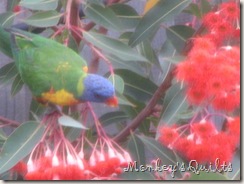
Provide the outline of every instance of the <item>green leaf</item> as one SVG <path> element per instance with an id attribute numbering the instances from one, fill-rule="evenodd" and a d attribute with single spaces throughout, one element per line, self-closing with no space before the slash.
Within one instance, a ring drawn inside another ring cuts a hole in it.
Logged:
<path id="1" fill-rule="evenodd" d="M 55 10 L 57 8 L 58 4 L 58 0 L 34 0 L 36 1 L 30 0 L 21 0 L 19 5 L 26 8 L 33 10 L 41 10 L 45 11 L 50 10 Z"/>
<path id="2" fill-rule="evenodd" d="M 136 136 L 132 133 L 131 134 L 130 138 L 128 142 L 127 149 L 129 152 L 131 156 L 132 160 L 132 161 L 136 161 L 138 165 L 146 165 L 146 161 L 144 145 L 142 141 Z"/>
<path id="3" fill-rule="evenodd" d="M 12 52 L 10 42 L 10 34 L 7 32 L 0 26 L 0 51 L 9 57 L 12 58 Z"/>
<path id="4" fill-rule="evenodd" d="M 104 2 L 105 1 L 97 0 L 86 0 L 86 3 L 90 3 L 99 5 L 103 7 L 105 7 Z"/>
<path id="5" fill-rule="evenodd" d="M 12 84 L 11 89 L 11 95 L 14 96 L 21 90 L 24 84 L 23 80 L 22 80 L 20 75 L 18 74 L 15 78 Z"/>
<path id="6" fill-rule="evenodd" d="M 140 54 L 146 58 L 152 63 L 157 63 L 157 57 L 153 49 L 149 40 L 145 40 L 143 41 L 139 44 L 136 47 L 136 48 Z"/>
<path id="7" fill-rule="evenodd" d="M 9 63 L 3 66 L 0 70 L 0 83 L 6 83 L 8 82 L 15 77 L 18 73 L 16 66 L 14 62 L 10 62 L 12 63 Z"/>
<path id="8" fill-rule="evenodd" d="M 168 38 L 171 42 L 175 48 L 179 53 L 181 53 L 188 39 L 192 37 L 195 32 L 196 31 L 192 28 L 188 26 L 180 25 L 175 25 L 177 26 L 172 26 L 168 28 L 167 27 L 166 34 Z"/>
<path id="9" fill-rule="evenodd" d="M 4 129 L 0 129 L 0 141 L 6 141 L 7 139 L 6 133 L 2 130 Z M 0 124 L 1 124 L 1 123 L 0 122 Z"/>
<path id="10" fill-rule="evenodd" d="M 157 159 L 160 159 L 161 163 L 161 164 L 166 165 L 177 165 L 177 163 L 175 155 L 172 150 L 168 149 L 167 147 L 163 146 L 158 142 L 154 139 L 150 137 L 144 136 L 139 136 L 138 134 L 138 136 L 144 144 L 145 146 L 148 150 L 149 151 L 154 154 Z"/>
<path id="11" fill-rule="evenodd" d="M 193 180 L 197 181 L 202 180 L 200 181 L 207 180 L 218 180 L 218 181 L 222 180 L 220 181 L 225 180 L 229 180 L 225 175 L 218 173 L 212 173 L 210 172 L 208 173 L 204 171 L 203 171 L 198 174 L 200 175 L 195 174 L 191 172 L 190 174 L 191 174 L 190 178 L 187 180 Z M 194 171 L 194 166 L 193 169 Z"/>
<path id="12" fill-rule="evenodd" d="M 84 129 L 89 129 L 83 125 L 78 121 L 69 116 L 64 115 L 60 117 L 59 116 L 58 122 L 60 125 L 70 127 Z"/>
<path id="13" fill-rule="evenodd" d="M 103 127 L 105 127 L 112 124 L 117 123 L 123 122 L 129 119 L 129 116 L 122 111 L 117 111 L 113 112 L 109 112 L 103 115 L 99 118 L 99 120 L 101 123 Z"/>
<path id="14" fill-rule="evenodd" d="M 191 3 L 191 0 L 162 0 L 158 2 L 156 6 L 155 6 L 151 9 L 143 16 L 131 38 L 129 42 L 129 45 L 134 46 L 146 39 L 159 28 L 160 25 L 163 21 L 167 21 L 173 18 L 177 15 L 186 7 Z"/>
<path id="15" fill-rule="evenodd" d="M 115 90 L 120 93 L 122 94 L 124 90 L 124 82 L 122 78 L 118 75 L 114 74 L 116 75 L 109 75 L 111 76 L 107 79 L 110 81 L 111 81 L 114 86 Z"/>
<path id="16" fill-rule="evenodd" d="M 199 8 L 198 4 L 194 3 L 192 3 L 183 11 L 186 13 L 188 13 L 196 16 L 197 18 L 201 18 L 201 12 Z"/>
<path id="17" fill-rule="evenodd" d="M 30 109 L 29 118 L 31 120 L 35 120 L 37 119 L 33 116 L 40 116 L 45 112 L 46 108 L 45 106 L 39 103 L 34 99 L 33 98 L 30 105 Z"/>
<path id="18" fill-rule="evenodd" d="M 210 11 L 211 11 L 212 8 L 210 2 L 207 0 L 201 0 L 200 3 L 199 7 L 200 7 L 201 18 L 207 13 Z"/>
<path id="19" fill-rule="evenodd" d="M 172 68 L 175 66 L 170 62 L 166 62 L 168 61 L 161 60 L 161 58 L 159 58 L 159 64 L 161 68 L 161 72 L 162 70 L 161 74 L 158 79 L 160 82 L 160 83 L 164 82 L 166 78 L 172 70 Z"/>
<path id="20" fill-rule="evenodd" d="M 104 35 L 92 32 L 83 32 L 83 35 L 87 41 L 91 42 L 93 44 L 97 47 L 105 51 L 115 55 L 119 58 L 124 61 L 138 61 L 147 62 L 147 59 L 137 53 L 135 50 L 123 43 L 118 40 L 105 36 Z"/>
<path id="21" fill-rule="evenodd" d="M 1 13 L 0 16 L 0 26 L 5 27 L 3 28 L 7 28 L 11 27 L 14 21 L 14 19 L 17 14 L 16 14 L 12 12 L 4 12 L 6 13 Z"/>
<path id="22" fill-rule="evenodd" d="M 79 51 L 78 46 L 73 36 L 71 36 L 73 35 L 68 32 L 70 31 L 66 29 L 64 30 L 63 30 L 61 34 L 56 36 L 55 39 L 58 42 L 62 44 L 64 44 L 64 43 L 68 38 L 68 47 L 72 49 L 73 50 L 78 53 Z"/>
<path id="23" fill-rule="evenodd" d="M 142 74 L 143 71 L 142 70 L 141 65 L 140 67 L 139 62 L 128 62 L 124 61 L 116 56 L 111 54 L 106 56 L 109 61 L 111 61 L 112 65 L 115 69 L 125 69 L 130 70 L 138 74 Z"/>
<path id="24" fill-rule="evenodd" d="M 145 106 L 145 102 L 141 101 L 137 100 L 139 99 L 134 99 L 129 96 L 126 98 L 128 98 L 130 102 L 134 104 L 134 106 L 128 106 L 120 105 L 121 110 L 123 110 L 130 118 L 131 119 L 135 118 L 141 111 Z M 146 118 L 145 121 L 142 123 L 140 124 L 142 124 L 146 122 Z"/>
<path id="25" fill-rule="evenodd" d="M 146 78 L 131 71 L 122 69 L 117 69 L 119 70 L 115 70 L 115 73 L 121 77 L 123 78 L 125 86 L 124 94 L 129 96 L 133 98 L 142 102 L 146 102 L 147 101 L 151 98 L 158 87 L 156 84 L 155 84 L 150 80 Z"/>
<path id="26" fill-rule="evenodd" d="M 135 105 L 128 100 L 124 95 L 117 92 L 116 95 L 118 99 L 118 104 L 121 105 L 125 105 L 134 107 Z"/>
<path id="27" fill-rule="evenodd" d="M 176 91 L 171 90 L 174 88 L 172 88 L 166 93 L 168 93 L 165 97 L 165 102 L 164 100 L 165 107 L 163 104 L 164 108 L 164 111 L 160 120 L 160 122 L 158 126 L 162 126 L 163 124 L 167 124 L 167 125 L 171 124 L 175 122 L 177 117 L 179 117 L 178 114 L 186 111 L 186 110 L 189 106 L 185 95 L 185 91 L 183 88 L 177 91 Z M 173 93 L 171 95 L 169 92 L 169 91 Z M 157 138 L 158 136 L 158 131 L 157 133 Z M 175 88 L 177 89 L 177 85 Z"/>
<path id="28" fill-rule="evenodd" d="M 0 154 L 0 174 L 10 169 L 21 160 L 29 154 L 38 143 L 41 139 L 44 133 L 44 126 L 39 123 L 35 122 L 26 122 L 28 123 L 21 124 L 8 138 L 4 144 L 2 148 L 2 150 Z"/>
<path id="29" fill-rule="evenodd" d="M 164 98 L 163 106 L 166 107 L 170 104 L 172 100 L 182 88 L 181 83 L 176 83 L 172 85 L 167 91 Z"/>
<path id="30" fill-rule="evenodd" d="M 37 27 L 49 27 L 54 26 L 58 24 L 60 17 L 64 14 L 61 14 L 54 10 L 52 10 L 48 11 L 38 12 L 34 14 L 26 19 L 23 20 L 26 24 Z"/>
<path id="31" fill-rule="evenodd" d="M 142 18 L 138 14 L 131 6 L 124 4 L 116 3 L 118 4 L 112 4 L 112 5 L 108 7 L 111 8 L 119 19 L 123 26 L 123 29 L 132 29 L 136 27 L 139 22 L 139 20 Z"/>
<path id="32" fill-rule="evenodd" d="M 97 4 L 95 4 L 87 3 L 84 9 L 84 12 L 88 19 L 92 20 L 93 21 L 97 24 L 102 26 L 106 28 L 110 28 L 114 29 L 118 31 L 121 31 L 122 25 L 120 21 L 116 16 L 116 15 L 110 8 L 101 6 Z"/>

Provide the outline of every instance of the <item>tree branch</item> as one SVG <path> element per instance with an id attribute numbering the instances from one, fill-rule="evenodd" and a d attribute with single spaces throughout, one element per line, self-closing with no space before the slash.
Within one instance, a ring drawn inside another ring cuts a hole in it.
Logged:
<path id="1" fill-rule="evenodd" d="M 79 2 L 75 0 L 69 0 L 67 1 L 66 10 L 66 25 L 69 30 L 72 27 L 79 27 L 80 18 L 79 15 Z M 79 44 L 81 40 L 80 36 L 78 36 L 75 32 L 71 30 L 72 35 L 74 38 L 77 44 L 79 45 Z"/>
<path id="2" fill-rule="evenodd" d="M 131 123 L 126 126 L 118 135 L 113 138 L 115 140 L 113 141 L 119 142 L 123 140 L 129 135 L 130 135 L 130 132 L 132 132 L 142 123 L 145 118 L 149 116 L 152 112 L 154 107 L 162 96 L 164 95 L 167 90 L 171 85 L 171 82 L 173 78 L 174 68 L 172 68 L 169 72 L 165 80 L 164 81 L 155 92 L 149 102 L 141 112 L 133 119 Z"/>

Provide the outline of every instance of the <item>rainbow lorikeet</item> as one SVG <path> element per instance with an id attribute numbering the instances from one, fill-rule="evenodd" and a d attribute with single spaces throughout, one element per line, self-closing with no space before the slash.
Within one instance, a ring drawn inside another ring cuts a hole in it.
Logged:
<path id="1" fill-rule="evenodd" d="M 71 49 L 53 40 L 41 36 L 16 29 L 11 29 L 10 41 L 12 50 L 12 54 L 21 77 L 24 82 L 29 88 L 37 100 L 42 103 L 49 103 L 64 106 L 71 106 L 85 101 L 105 103 L 111 106 L 117 106 L 118 102 L 115 96 L 115 91 L 112 83 L 102 76 L 87 73 L 87 66 L 85 60 L 83 59 Z"/>

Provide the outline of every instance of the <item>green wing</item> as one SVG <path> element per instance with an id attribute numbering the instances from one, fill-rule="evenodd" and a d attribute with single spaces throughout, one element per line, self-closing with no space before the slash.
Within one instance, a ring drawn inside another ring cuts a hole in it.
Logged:
<path id="1" fill-rule="evenodd" d="M 53 40 L 49 39 L 33 34 L 14 30 L 12 37 L 12 48 L 15 61 L 20 74 L 23 80 L 29 87 L 32 92 L 36 97 L 40 97 L 43 93 L 47 92 L 51 90 L 58 91 L 63 89 L 73 94 L 76 98 L 81 95 L 82 91 L 82 86 L 78 85 L 81 80 L 86 76 L 86 72 L 83 71 L 83 68 L 86 67 L 86 62 L 76 53 L 71 49 Z"/>

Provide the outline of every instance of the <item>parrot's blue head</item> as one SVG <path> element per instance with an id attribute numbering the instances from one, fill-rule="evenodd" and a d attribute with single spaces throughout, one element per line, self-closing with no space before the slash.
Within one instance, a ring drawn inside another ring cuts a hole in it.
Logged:
<path id="1" fill-rule="evenodd" d="M 118 101 L 116 97 L 115 96 L 115 91 L 113 86 L 112 83 L 105 78 L 101 76 L 94 74 L 88 74 L 84 79 L 83 83 L 84 85 L 84 90 L 80 100 L 85 101 L 97 102 L 101 103 L 105 103 L 110 106 L 116 106 L 118 105 Z"/>

